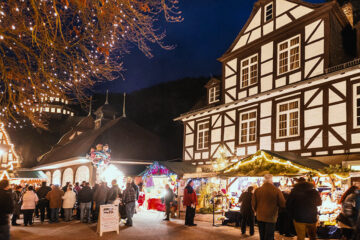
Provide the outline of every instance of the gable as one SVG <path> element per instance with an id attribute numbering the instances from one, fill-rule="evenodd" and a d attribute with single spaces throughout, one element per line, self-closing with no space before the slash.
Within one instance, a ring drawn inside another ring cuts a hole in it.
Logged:
<path id="1" fill-rule="evenodd" d="M 294 22 L 298 19 L 312 12 L 317 8 L 322 6 L 327 3 L 321 4 L 313 4 L 304 2 L 300 0 L 272 0 L 274 1 L 266 0 L 267 1 L 261 0 L 255 3 L 253 10 L 248 20 L 239 34 L 227 52 L 228 53 L 235 51 L 256 40 L 260 39 L 265 36 L 277 30 Z M 272 3 L 272 19 L 267 21 L 265 20 L 266 14 L 265 8 Z"/>

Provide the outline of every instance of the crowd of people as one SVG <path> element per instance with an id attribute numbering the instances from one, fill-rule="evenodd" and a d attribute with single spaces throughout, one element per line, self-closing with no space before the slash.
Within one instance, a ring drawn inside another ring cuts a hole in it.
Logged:
<path id="1" fill-rule="evenodd" d="M 282 236 L 291 237 L 296 236 L 298 240 L 303 240 L 307 237 L 312 240 L 317 238 L 318 207 L 322 204 L 320 194 L 316 189 L 314 184 L 301 177 L 297 181 L 290 192 L 282 192 L 273 184 L 272 175 L 269 174 L 264 176 L 264 181 L 262 186 L 256 189 L 252 186 L 248 187 L 247 191 L 242 193 L 239 199 L 241 206 L 240 211 L 242 216 L 241 225 L 241 230 L 242 234 L 246 234 L 246 226 L 250 227 L 250 235 L 254 235 L 255 218 L 259 229 L 260 240 L 273 240 L 276 228 Z M 342 239 L 355 240 L 360 239 L 360 190 L 355 186 L 351 186 L 343 195 L 340 200 L 343 209 L 337 219 L 337 223 L 341 230 Z"/>
<path id="2" fill-rule="evenodd" d="M 23 214 L 23 226 L 32 226 L 34 217 L 39 218 L 42 224 L 48 218 L 50 223 L 57 223 L 61 217 L 66 222 L 70 222 L 74 217 L 84 223 L 92 223 L 98 220 L 100 206 L 106 204 L 118 204 L 120 210 L 123 209 L 126 211 L 119 211 L 122 218 L 127 220 L 125 226 L 133 226 L 132 218 L 135 212 L 135 203 L 138 199 L 139 195 L 139 188 L 134 182 L 129 179 L 123 192 L 117 184 L 116 180 L 113 180 L 110 189 L 105 182 L 98 184 L 91 188 L 89 182 L 76 183 L 73 187 L 69 182 L 62 188 L 58 185 L 53 185 L 47 186 L 46 182 L 42 183 L 41 187 L 35 188 L 31 185 L 21 186 L 18 185 L 10 186 L 9 181 L 5 180 L 0 181 L 0 239 L 5 240 L 10 239 L 10 235 L 9 216 L 12 215 L 11 226 L 19 226 L 18 220 L 21 214 Z"/>

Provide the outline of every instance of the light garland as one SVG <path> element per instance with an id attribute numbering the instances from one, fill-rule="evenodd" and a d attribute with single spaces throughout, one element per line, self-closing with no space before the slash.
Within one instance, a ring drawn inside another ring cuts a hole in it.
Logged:
<path id="1" fill-rule="evenodd" d="M 11 169 L 9 170 L 13 170 L 13 163 L 15 163 L 19 168 L 19 157 L 16 152 L 15 149 L 14 144 L 12 144 L 6 130 L 5 131 L 4 123 L 2 122 L 0 122 L 0 133 L 1 131 L 4 137 L 5 137 L 5 141 L 6 145 L 10 146 L 10 152 L 12 153 L 13 157 L 13 159 L 12 160 L 8 162 L 8 167 Z M 9 152 L 5 152 L 8 154 L 9 154 Z"/>
<path id="2" fill-rule="evenodd" d="M 281 160 L 279 159 L 277 160 L 273 158 L 271 159 L 266 156 L 265 152 L 264 152 L 260 150 L 249 160 L 245 159 L 246 160 L 241 161 L 233 166 L 232 168 L 229 168 L 224 171 L 224 173 L 229 173 L 229 172 L 238 170 L 241 167 L 249 164 L 255 162 L 260 159 L 264 159 L 266 161 L 271 163 L 283 165 L 287 167 L 292 167 L 298 169 L 299 171 L 308 172 L 320 173 L 319 171 L 301 166 L 300 166 L 289 161 Z"/>

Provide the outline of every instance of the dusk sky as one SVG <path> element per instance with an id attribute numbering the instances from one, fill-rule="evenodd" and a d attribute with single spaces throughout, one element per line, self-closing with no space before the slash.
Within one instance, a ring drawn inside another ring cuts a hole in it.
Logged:
<path id="1" fill-rule="evenodd" d="M 154 45 L 153 48 L 154 57 L 150 59 L 134 47 L 131 50 L 131 54 L 126 56 L 124 60 L 126 71 L 124 74 L 126 80 L 119 80 L 107 83 L 101 88 L 101 92 L 107 88 L 112 92 L 130 92 L 144 88 L 163 82 L 173 81 L 185 77 L 194 77 L 216 75 L 221 75 L 221 65 L 217 60 L 228 48 L 234 40 L 251 13 L 253 5 L 257 0 L 180 0 L 179 8 L 181 9 L 184 21 L 180 23 L 164 23 L 163 26 L 165 28 L 167 35 L 165 42 L 169 44 L 175 45 L 176 49 L 168 51 Z M 308 0 L 309 2 L 318 3 L 324 2 L 324 0 Z"/>

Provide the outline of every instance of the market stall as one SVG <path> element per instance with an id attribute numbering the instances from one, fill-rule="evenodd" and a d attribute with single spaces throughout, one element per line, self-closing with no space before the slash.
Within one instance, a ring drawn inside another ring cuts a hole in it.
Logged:
<path id="1" fill-rule="evenodd" d="M 37 186 L 35 185 L 40 186 L 42 182 L 47 181 L 47 177 L 46 174 L 41 171 L 21 170 L 18 170 L 14 171 L 9 171 L 8 176 L 11 184 L 20 185 L 27 184 Z"/>
<path id="2" fill-rule="evenodd" d="M 339 166 L 331 167 L 318 161 L 302 157 L 292 153 L 280 153 L 260 150 L 256 153 L 241 160 L 225 168 L 218 172 L 218 177 L 227 178 L 229 183 L 227 187 L 227 191 L 225 195 L 228 197 L 228 208 L 224 209 L 225 215 L 230 213 L 239 211 L 240 209 L 236 201 L 241 193 L 246 190 L 248 186 L 260 187 L 262 183 L 262 177 L 266 174 L 272 174 L 274 177 L 274 184 L 280 188 L 284 192 L 290 192 L 292 187 L 295 183 L 296 178 L 301 176 L 314 183 L 319 191 L 323 200 L 323 204 L 319 208 L 319 219 L 322 227 L 336 225 L 336 218 L 340 210 L 339 199 L 342 194 L 348 187 L 346 179 L 347 179 L 350 171 Z"/>
<path id="3" fill-rule="evenodd" d="M 175 162 L 166 161 L 162 162 L 155 162 L 151 165 L 149 165 L 145 171 L 139 175 L 142 176 L 143 184 L 143 189 L 144 191 L 140 193 L 140 198 L 144 198 L 144 202 L 143 206 L 150 210 L 151 209 L 161 211 L 165 211 L 165 207 L 162 201 L 165 193 L 165 185 L 168 184 L 175 194 L 178 195 L 179 181 L 184 174 L 187 173 L 195 172 L 196 168 L 189 164 L 182 162 Z"/>

